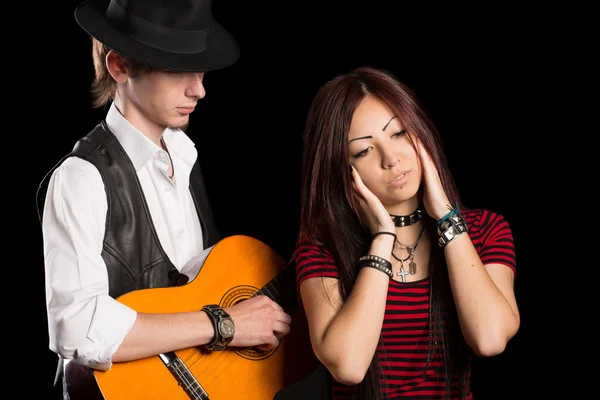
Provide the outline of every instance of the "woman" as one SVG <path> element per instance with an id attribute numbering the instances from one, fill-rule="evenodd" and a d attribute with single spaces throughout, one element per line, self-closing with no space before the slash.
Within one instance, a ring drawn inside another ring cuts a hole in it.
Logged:
<path id="1" fill-rule="evenodd" d="M 470 367 L 473 355 L 486 357 L 500 354 L 519 328 L 520 318 L 514 292 L 515 254 L 511 229 L 503 216 L 488 209 L 464 209 L 449 170 L 438 133 L 409 88 L 385 71 L 369 68 L 360 68 L 331 80 L 319 90 L 310 108 L 305 130 L 300 231 L 296 254 L 298 290 L 309 324 L 312 345 L 316 355 L 332 376 L 332 398 L 372 399 L 404 397 L 452 399 L 473 397 L 470 387 Z"/>

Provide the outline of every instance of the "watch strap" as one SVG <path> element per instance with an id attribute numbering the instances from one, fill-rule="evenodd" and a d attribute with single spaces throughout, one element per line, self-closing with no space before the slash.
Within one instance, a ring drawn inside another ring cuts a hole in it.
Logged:
<path id="1" fill-rule="evenodd" d="M 213 304 L 202 306 L 202 310 L 207 314 L 213 325 L 214 330 L 215 334 L 211 342 L 207 343 L 205 347 L 212 351 L 219 351 L 224 350 L 231 341 L 232 337 L 227 338 L 223 336 L 220 330 L 219 326 L 222 321 L 226 319 L 232 320 L 227 312 L 222 309 L 219 305 Z"/>

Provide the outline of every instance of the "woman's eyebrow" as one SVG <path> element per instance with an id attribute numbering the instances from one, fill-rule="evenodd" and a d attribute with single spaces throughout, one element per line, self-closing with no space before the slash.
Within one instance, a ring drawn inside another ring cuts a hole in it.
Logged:
<path id="1" fill-rule="evenodd" d="M 394 118 L 398 118 L 397 117 L 395 114 L 385 125 L 382 130 L 383 131 L 385 131 L 391 122 Z"/>
<path id="2" fill-rule="evenodd" d="M 367 135 L 369 136 L 364 136 L 352 139 L 347 143 L 351 143 L 353 141 L 361 139 L 370 139 L 374 137 L 371 135 Z M 385 131 L 391 122 L 394 118 L 397 118 L 397 116 L 393 116 L 385 125 L 382 130 L 383 131 Z"/>

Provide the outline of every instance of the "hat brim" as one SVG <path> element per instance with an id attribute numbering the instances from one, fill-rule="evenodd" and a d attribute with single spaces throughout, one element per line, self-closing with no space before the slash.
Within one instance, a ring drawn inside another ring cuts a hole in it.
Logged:
<path id="1" fill-rule="evenodd" d="M 113 27 L 105 17 L 104 13 L 107 2 L 90 0 L 79 5 L 75 11 L 75 19 L 84 31 L 117 52 L 141 63 L 158 68 L 189 72 L 205 72 L 225 68 L 235 63 L 239 57 L 239 48 L 238 44 L 231 34 L 227 31 L 213 18 L 211 26 L 211 31 L 206 50 L 200 53 L 192 54 L 180 54 L 172 53 L 149 46 L 133 39 L 123 34 Z"/>

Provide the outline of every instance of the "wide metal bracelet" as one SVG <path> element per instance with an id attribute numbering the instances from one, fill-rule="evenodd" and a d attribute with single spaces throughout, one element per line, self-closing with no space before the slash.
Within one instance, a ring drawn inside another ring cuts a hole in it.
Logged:
<path id="1" fill-rule="evenodd" d="M 437 232 L 440 236 L 451 227 L 463 224 L 464 224 L 466 228 L 466 222 L 463 217 L 459 214 L 455 214 L 444 220 L 437 228 Z"/>
<path id="2" fill-rule="evenodd" d="M 438 241 L 439 246 L 443 248 L 452 240 L 463 233 L 468 231 L 467 224 L 463 222 L 452 225 L 440 234 Z"/>

